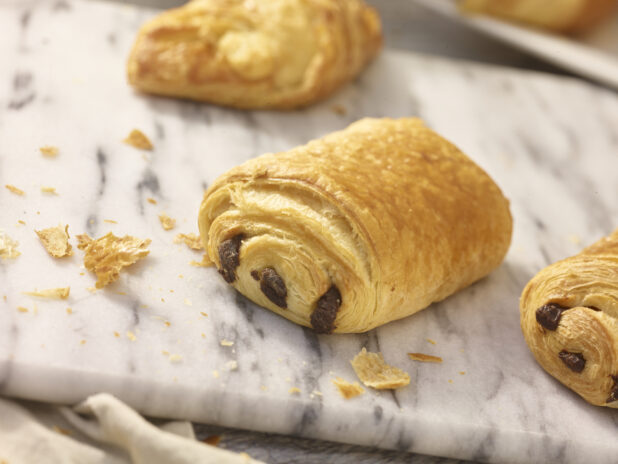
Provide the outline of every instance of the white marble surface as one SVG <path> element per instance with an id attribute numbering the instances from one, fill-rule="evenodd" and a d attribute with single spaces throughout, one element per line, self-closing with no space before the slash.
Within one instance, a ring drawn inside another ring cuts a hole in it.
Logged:
<path id="1" fill-rule="evenodd" d="M 520 334 L 517 301 L 524 284 L 542 266 L 573 253 L 618 225 L 618 101 L 616 94 L 576 81 L 391 52 L 384 53 L 361 78 L 328 101 L 307 110 L 287 113 L 237 111 L 134 94 L 124 81 L 124 61 L 138 25 L 153 12 L 132 7 L 73 1 L 3 5 L 0 9 L 0 123 L 0 185 L 13 184 L 27 191 L 23 198 L 0 190 L 0 227 L 20 242 L 21 257 L 0 265 L 0 317 L 0 393 L 17 397 L 72 403 L 95 391 L 110 391 L 146 414 L 195 420 L 229 426 L 491 462 L 614 462 L 618 446 L 615 440 L 618 412 L 589 406 L 545 374 L 534 362 Z M 187 263 L 199 255 L 171 242 L 176 232 L 196 232 L 196 215 L 203 189 L 224 170 L 261 152 L 283 150 L 344 126 L 359 117 L 418 115 L 462 148 L 492 175 L 512 202 L 515 227 L 512 247 L 504 264 L 488 278 L 419 314 L 359 336 L 318 336 L 256 306 L 234 293 L 212 269 L 194 268 Z M 93 277 L 81 268 L 81 251 L 61 262 L 48 256 L 32 230 L 69 223 L 71 235 L 84 232 L 99 236 L 109 231 L 152 239 L 151 254 L 107 289 L 92 294 Z M 387 360 L 411 373 L 411 385 L 394 393 L 367 391 L 362 397 L 347 401 L 340 398 L 330 380 L 336 376 L 355 380 L 349 361 L 362 347 L 383 352 Z M 71 285 L 71 298 L 66 302 L 36 301 L 22 291 Z M 151 136 L 156 150 L 146 155 L 120 142 L 134 126 Z M 410 350 L 438 355 L 445 359 L 442 365 L 412 363 L 405 354 Z M 163 211 L 179 221 L 176 231 L 162 231 L 156 215 Z M 43 159 L 37 148 L 48 143 L 60 147 L 58 159 Z M 58 197 L 40 194 L 41 185 L 57 187 Z M 342 117 L 332 110 L 334 104 L 344 105 L 348 113 Z M 225 369 L 230 360 L 238 361 L 238 370 Z M 302 390 L 298 396 L 287 393 L 292 385 Z M 234 341 L 233 347 L 219 346 L 222 339 Z M 162 351 L 182 359 L 174 363 Z M 17 306 L 29 307 L 28 314 L 17 311 Z"/>

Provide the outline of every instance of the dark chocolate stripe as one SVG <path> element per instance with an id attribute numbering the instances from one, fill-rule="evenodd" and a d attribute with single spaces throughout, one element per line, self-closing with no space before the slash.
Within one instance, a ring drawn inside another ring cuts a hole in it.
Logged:
<path id="1" fill-rule="evenodd" d="M 562 306 L 555 303 L 550 303 L 540 307 L 536 311 L 536 319 L 539 324 L 545 328 L 552 331 L 556 330 L 558 326 L 563 312 L 570 309 Z"/>
<path id="2" fill-rule="evenodd" d="M 287 294 L 287 289 L 285 283 L 275 270 L 271 268 L 264 268 L 260 274 L 260 289 L 268 299 L 281 308 L 287 308 L 287 304 L 286 300 Z"/>
<path id="3" fill-rule="evenodd" d="M 242 233 L 222 242 L 218 247 L 219 257 L 221 265 L 221 269 L 219 269 L 219 273 L 222 275 L 226 282 L 231 283 L 236 280 L 235 270 L 239 265 L 239 250 L 243 237 Z"/>
<path id="4" fill-rule="evenodd" d="M 558 355 L 561 360 L 565 365 L 567 367 L 574 372 L 581 373 L 585 367 L 586 361 L 584 357 L 581 353 L 575 353 L 562 350 Z"/>
<path id="5" fill-rule="evenodd" d="M 334 322 L 342 301 L 341 295 L 337 287 L 333 284 L 329 289 L 318 301 L 315 309 L 311 315 L 310 320 L 312 326 L 317 333 L 331 333 L 335 327 Z"/>

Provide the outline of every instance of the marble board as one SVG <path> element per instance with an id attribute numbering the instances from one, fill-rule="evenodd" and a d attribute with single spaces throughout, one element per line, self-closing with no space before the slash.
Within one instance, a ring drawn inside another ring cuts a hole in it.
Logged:
<path id="1" fill-rule="evenodd" d="M 580 81 L 385 50 L 363 75 L 327 101 L 298 112 L 246 112 L 137 94 L 125 83 L 125 61 L 137 28 L 155 11 L 115 4 L 61 0 L 45 2 L 8 2 L 0 6 L 0 226 L 19 243 L 19 258 L 0 261 L 0 394 L 70 404 L 100 390 L 113 393 L 145 414 L 488 462 L 529 463 L 616 462 L 618 411 L 590 406 L 543 372 L 530 355 L 519 329 L 518 297 L 525 283 L 542 267 L 579 251 L 585 245 L 612 231 L 618 220 L 618 99 L 616 93 Z M 461 148 L 494 178 L 510 200 L 515 227 L 511 248 L 503 265 L 485 279 L 414 316 L 360 335 L 318 336 L 252 304 L 227 286 L 214 269 L 190 266 L 201 255 L 172 240 L 177 232 L 197 233 L 196 216 L 203 191 L 219 174 L 244 160 L 265 152 L 284 150 L 345 126 L 360 117 L 418 116 Z M 71 236 L 85 232 L 98 237 L 109 231 L 152 239 L 150 255 L 105 289 L 93 293 L 94 277 L 82 267 L 82 252 L 60 260 L 49 257 L 33 230 L 68 223 Z M 356 380 L 349 361 L 362 347 L 383 353 L 387 361 L 409 372 L 412 384 L 394 392 L 369 390 L 350 401 L 340 397 L 331 379 Z M 70 285 L 71 297 L 65 301 L 38 300 L 22 292 Z M 145 153 L 121 142 L 134 127 L 151 137 L 155 150 Z M 442 356 L 443 364 L 416 363 L 408 359 L 407 351 Z M 163 231 L 157 215 L 165 212 L 178 221 L 175 230 Z M 59 146 L 59 156 L 47 160 L 38 151 L 43 144 Z M 26 192 L 22 197 L 9 192 L 3 185 L 12 184 Z M 42 194 L 41 186 L 55 186 L 58 195 Z"/>

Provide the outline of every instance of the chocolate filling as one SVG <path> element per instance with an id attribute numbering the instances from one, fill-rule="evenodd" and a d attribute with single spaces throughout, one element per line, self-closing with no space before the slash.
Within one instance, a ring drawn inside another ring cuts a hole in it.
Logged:
<path id="1" fill-rule="evenodd" d="M 260 275 L 258 271 L 256 270 L 252 270 L 250 273 L 251 276 L 254 280 L 259 281 L 260 279 Z"/>
<path id="2" fill-rule="evenodd" d="M 329 289 L 318 301 L 315 309 L 312 313 L 310 319 L 311 325 L 317 333 L 331 333 L 335 327 L 334 323 L 338 311 L 342 301 L 340 292 L 336 286 L 332 285 Z"/>
<path id="3" fill-rule="evenodd" d="M 287 304 L 286 300 L 287 294 L 287 289 L 285 283 L 273 268 L 266 268 L 261 271 L 260 278 L 260 289 L 268 299 L 281 308 L 287 308 Z"/>
<path id="4" fill-rule="evenodd" d="M 244 236 L 240 234 L 222 242 L 218 247 L 219 257 L 221 265 L 219 272 L 228 283 L 233 283 L 236 279 L 235 271 L 239 264 L 239 250 Z"/>
<path id="5" fill-rule="evenodd" d="M 540 307 L 536 311 L 536 319 L 539 324 L 545 328 L 552 331 L 556 330 L 558 326 L 563 312 L 569 309 L 559 305 L 555 303 L 550 303 Z"/>
<path id="6" fill-rule="evenodd" d="M 618 400 L 618 375 L 611 375 L 612 379 L 614 380 L 614 384 L 607 399 L 606 398 L 606 403 L 610 403 Z"/>
<path id="7" fill-rule="evenodd" d="M 578 373 L 582 372 L 584 368 L 586 363 L 585 359 L 581 353 L 574 353 L 562 350 L 558 355 L 561 360 L 568 368 L 574 372 Z"/>

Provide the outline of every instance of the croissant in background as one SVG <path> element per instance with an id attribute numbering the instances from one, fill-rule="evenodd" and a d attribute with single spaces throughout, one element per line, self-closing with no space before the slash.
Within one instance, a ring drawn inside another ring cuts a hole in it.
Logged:
<path id="1" fill-rule="evenodd" d="M 453 145 L 426 127 L 418 118 L 397 119 L 363 119 L 345 129 L 286 152 L 263 155 L 234 168 L 218 178 L 205 194 L 199 213 L 199 227 L 204 247 L 226 281 L 251 300 L 297 323 L 321 333 L 340 332 L 362 332 L 416 312 L 483 277 L 500 264 L 510 244 L 512 224 L 508 201 L 488 175 Z"/>
<path id="2" fill-rule="evenodd" d="M 593 27 L 609 16 L 618 4 L 617 0 L 463 0 L 460 4 L 462 10 L 468 12 L 489 14 L 506 19 L 529 24 L 533 26 L 558 32 L 569 33 L 583 32 Z"/>
<path id="3" fill-rule="evenodd" d="M 618 229 L 608 237 L 604 238 L 576 255 L 548 266 L 537 274 L 528 284 L 522 294 L 520 304 L 522 330 L 527 343 L 536 359 L 546 371 L 592 404 L 618 408 Z"/>
<path id="4" fill-rule="evenodd" d="M 182 7 L 166 11 L 142 26 L 128 60 L 128 78 L 131 85 L 144 92 L 204 101 L 241 108 L 274 108 L 283 109 L 303 106 L 324 98 L 358 74 L 381 48 L 381 25 L 377 12 L 360 0 L 193 0 Z"/>

